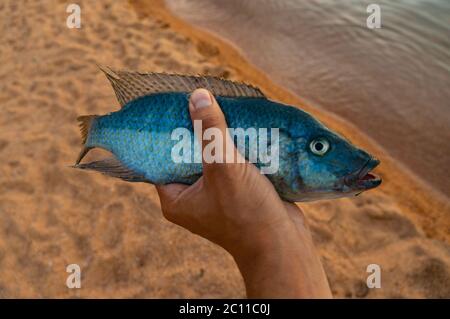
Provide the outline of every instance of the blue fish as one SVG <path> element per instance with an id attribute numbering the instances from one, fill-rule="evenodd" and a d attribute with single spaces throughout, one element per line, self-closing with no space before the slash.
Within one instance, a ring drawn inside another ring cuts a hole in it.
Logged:
<path id="1" fill-rule="evenodd" d="M 172 183 L 192 184 L 202 176 L 202 164 L 198 161 L 174 161 L 173 153 L 176 146 L 185 146 L 184 151 L 192 159 L 196 150 L 197 139 L 194 135 L 194 127 L 191 121 L 188 108 L 189 93 L 200 87 L 208 88 L 216 98 L 230 128 L 241 128 L 244 133 L 253 128 L 257 131 L 257 141 L 268 141 L 268 148 L 273 151 L 272 129 L 277 128 L 277 171 L 267 175 L 282 199 L 293 202 L 354 196 L 380 185 L 381 179 L 370 172 L 380 163 L 378 159 L 353 145 L 349 141 L 327 128 L 311 115 L 297 108 L 269 100 L 257 87 L 216 78 L 153 73 L 119 71 L 101 67 L 111 83 L 121 106 L 121 110 L 103 115 L 79 116 L 79 120 L 83 139 L 83 146 L 74 167 L 96 171 L 131 182 L 145 182 L 158 185 Z M 93 148 L 101 148 L 112 153 L 113 157 L 89 163 L 81 163 L 82 158 Z M 242 155 L 249 159 L 252 153 L 248 136 L 244 136 L 244 145 L 237 145 Z M 192 134 L 183 141 L 174 137 L 173 133 L 181 127 Z M 257 155 L 254 164 L 261 169 L 267 166 L 267 162 Z M 232 140 L 237 144 L 239 136 L 235 135 Z"/>

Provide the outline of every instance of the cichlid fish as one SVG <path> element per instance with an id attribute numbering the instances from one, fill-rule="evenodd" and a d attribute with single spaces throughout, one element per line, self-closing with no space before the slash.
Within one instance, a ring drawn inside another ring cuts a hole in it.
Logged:
<path id="1" fill-rule="evenodd" d="M 309 114 L 297 108 L 272 101 L 266 98 L 258 88 L 248 85 L 211 77 L 203 77 L 117 71 L 102 66 L 102 70 L 110 81 L 122 108 L 118 111 L 103 115 L 91 115 L 79 117 L 83 140 L 83 147 L 74 167 L 82 169 L 95 170 L 114 177 L 133 182 L 146 182 L 154 184 L 180 183 L 193 184 L 202 174 L 202 163 L 177 163 L 173 160 L 172 151 L 178 141 L 172 139 L 172 133 L 178 128 L 186 128 L 190 133 L 194 130 L 188 110 L 189 93 L 199 87 L 207 88 L 214 94 L 230 128 L 279 128 L 278 153 L 278 170 L 267 176 L 283 199 L 289 201 L 307 201 L 352 196 L 380 185 L 381 179 L 369 172 L 379 164 L 378 160 L 366 152 L 356 147 L 339 135 L 331 131 Z M 89 163 L 79 163 L 89 150 L 96 147 L 104 149 L 112 153 L 114 157 Z M 250 150 L 247 146 L 240 152 L 248 159 Z M 256 160 L 255 166 L 261 168 L 264 164 Z M 193 141 L 192 145 L 193 153 L 196 138 L 192 137 Z"/>

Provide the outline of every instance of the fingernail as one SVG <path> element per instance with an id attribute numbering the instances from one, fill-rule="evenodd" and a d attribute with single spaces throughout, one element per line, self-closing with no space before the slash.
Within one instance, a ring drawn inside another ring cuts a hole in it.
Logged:
<path id="1" fill-rule="evenodd" d="M 209 107 L 212 103 L 211 97 L 209 93 L 206 89 L 197 89 L 192 93 L 191 97 L 191 101 L 193 105 L 196 109 L 200 109 L 202 108 Z"/>

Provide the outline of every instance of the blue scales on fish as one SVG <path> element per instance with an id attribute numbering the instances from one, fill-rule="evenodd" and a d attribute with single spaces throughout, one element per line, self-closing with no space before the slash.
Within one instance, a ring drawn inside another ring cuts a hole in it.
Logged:
<path id="1" fill-rule="evenodd" d="M 100 67 L 111 83 L 121 107 L 118 111 L 102 115 L 79 116 L 83 145 L 74 167 L 96 171 L 131 182 L 145 182 L 157 185 L 172 183 L 194 184 L 202 175 L 202 161 L 174 161 L 174 150 L 181 142 L 172 133 L 181 128 L 190 133 L 188 148 L 192 148 L 190 154 L 194 154 L 196 141 L 194 126 L 190 118 L 188 106 L 190 93 L 197 88 L 206 88 L 214 95 L 224 114 L 229 128 L 238 128 L 245 133 L 255 129 L 257 142 L 269 138 L 268 149 L 277 154 L 277 169 L 265 175 L 271 181 L 281 198 L 291 202 L 348 197 L 376 187 L 381 184 L 381 179 L 370 172 L 379 164 L 379 160 L 329 129 L 311 115 L 301 109 L 270 100 L 257 87 L 209 76 L 200 76 L 122 71 Z M 101 148 L 113 154 L 110 158 L 88 163 L 81 163 L 84 156 L 93 148 Z M 252 157 L 252 149 L 247 142 L 243 147 L 238 147 L 241 154 L 248 160 Z M 252 162 L 262 171 L 268 164 L 258 154 Z M 277 145 L 270 145 L 271 129 L 277 129 Z M 235 136 L 231 139 L 236 143 L 239 136 Z M 244 141 L 249 141 L 248 136 L 244 136 Z"/>

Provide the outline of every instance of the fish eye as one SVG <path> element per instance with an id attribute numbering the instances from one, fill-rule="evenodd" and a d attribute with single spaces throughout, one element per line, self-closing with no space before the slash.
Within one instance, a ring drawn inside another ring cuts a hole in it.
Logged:
<path id="1" fill-rule="evenodd" d="M 329 149 L 330 145 L 328 141 L 326 139 L 322 138 L 320 138 L 313 140 L 310 144 L 310 149 L 312 153 L 316 155 L 323 156 Z"/>

